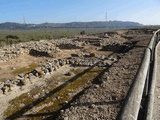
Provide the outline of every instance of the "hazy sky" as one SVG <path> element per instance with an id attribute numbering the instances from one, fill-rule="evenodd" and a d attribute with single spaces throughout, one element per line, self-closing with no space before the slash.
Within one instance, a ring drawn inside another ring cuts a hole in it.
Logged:
<path id="1" fill-rule="evenodd" d="M 151 25 L 159 24 L 160 26 L 160 0 L 0 0 L 0 23 L 5 22 L 16 22 L 23 23 L 23 16 L 25 16 L 25 19 L 26 23 L 37 23 L 52 22 L 52 23 L 80 21 L 105 21 L 106 17 L 106 12 L 107 14 L 107 19 L 110 20 L 134 21 L 144 24 L 153 24 Z"/>

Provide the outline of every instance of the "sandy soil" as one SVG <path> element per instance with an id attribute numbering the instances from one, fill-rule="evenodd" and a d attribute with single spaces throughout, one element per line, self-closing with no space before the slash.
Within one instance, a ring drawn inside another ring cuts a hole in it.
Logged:
<path id="1" fill-rule="evenodd" d="M 4 81 L 8 79 L 10 79 L 16 76 L 15 75 L 15 74 L 12 73 L 18 69 L 25 68 L 29 67 L 29 65 L 34 64 L 41 65 L 45 60 L 45 58 L 38 57 L 34 57 L 26 54 L 23 55 L 20 55 L 20 56 L 14 59 L 12 59 L 6 62 L 1 62 L 0 65 L 0 81 Z"/>

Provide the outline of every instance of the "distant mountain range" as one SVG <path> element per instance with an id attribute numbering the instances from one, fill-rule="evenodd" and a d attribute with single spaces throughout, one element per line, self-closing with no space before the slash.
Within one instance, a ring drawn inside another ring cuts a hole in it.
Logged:
<path id="1" fill-rule="evenodd" d="M 135 28 L 143 26 L 142 24 L 136 22 L 132 22 L 126 21 L 128 22 L 120 21 L 96 21 L 94 22 L 78 22 L 62 23 L 50 23 L 34 24 L 23 24 L 11 22 L 0 23 L 0 29 L 3 30 L 18 30 L 33 29 L 37 29 L 54 28 L 104 28 L 113 29 L 130 28 Z"/>

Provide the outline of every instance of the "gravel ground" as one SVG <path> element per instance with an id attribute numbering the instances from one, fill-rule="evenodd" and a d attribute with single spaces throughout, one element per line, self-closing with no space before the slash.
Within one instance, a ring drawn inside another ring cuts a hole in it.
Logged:
<path id="1" fill-rule="evenodd" d="M 147 35 L 143 33 L 140 33 L 135 35 L 136 34 L 131 35 L 133 36 L 132 41 L 138 41 L 138 43 L 130 50 L 125 53 L 115 53 L 114 55 L 118 58 L 116 63 L 114 63 L 111 67 L 106 69 L 104 73 L 101 73 L 100 77 L 99 78 L 94 80 L 93 85 L 82 93 L 83 94 L 79 96 L 69 104 L 67 108 L 61 110 L 58 118 L 55 119 L 60 120 L 112 120 L 119 119 L 120 112 L 122 108 L 127 92 L 129 89 L 133 81 L 140 64 L 143 57 L 144 50 L 148 44 L 149 41 L 151 37 L 151 34 Z M 47 119 L 53 119 L 54 117 L 50 118 Z"/>
<path id="2" fill-rule="evenodd" d="M 140 64 L 143 57 L 144 50 L 148 44 L 152 34 L 148 34 L 145 30 L 122 30 L 118 36 L 116 32 L 109 38 L 103 38 L 104 43 L 111 41 L 115 43 L 106 46 L 103 44 L 104 49 L 97 49 L 99 47 L 92 45 L 87 45 L 84 50 L 90 50 L 87 52 L 92 52 L 96 54 L 102 56 L 98 59 L 104 60 L 101 63 L 105 62 L 106 58 L 104 59 L 104 56 L 108 57 L 109 62 L 105 67 L 101 68 L 97 67 L 101 64 L 98 64 L 94 69 L 90 69 L 93 67 L 89 67 L 89 71 L 84 70 L 83 72 L 79 73 L 80 71 L 75 72 L 75 76 L 70 76 L 71 78 L 65 79 L 63 74 L 67 73 L 62 69 L 62 77 L 60 74 L 59 78 L 55 78 L 55 80 L 60 80 L 57 85 L 61 85 L 56 88 L 56 84 L 50 85 L 50 82 L 46 83 L 46 88 L 42 88 L 47 90 L 43 92 L 38 87 L 28 92 L 32 95 L 28 96 L 28 93 L 17 96 L 14 100 L 11 95 L 14 91 L 9 92 L 8 96 L 12 98 L 9 99 L 7 96 L 3 96 L 4 100 L 1 100 L 2 106 L 9 106 L 5 112 L 6 117 L 11 118 L 15 115 L 17 119 L 31 119 L 38 120 L 40 119 L 55 120 L 53 119 L 60 120 L 115 120 L 115 119 L 119 120 L 119 116 L 122 109 L 128 91 L 133 81 Z M 34 98 L 37 93 L 42 93 L 41 96 Z M 74 89 L 76 94 L 70 94 L 71 89 L 73 93 Z M 0 114 L 3 113 L 3 109 L 6 107 L 2 107 Z M 46 93 L 49 97 L 44 97 Z M 35 104 L 31 101 L 32 97 Z M 61 80 L 63 80 L 64 79 L 62 86 Z M 112 37 L 113 37 L 115 41 L 112 41 Z M 76 50 L 73 52 L 78 54 Z M 3 102 L 6 98 L 7 102 Z M 38 112 L 33 113 L 33 110 Z M 68 52 L 71 54 L 73 51 Z M 111 49 L 105 49 L 109 47 Z M 46 98 L 43 100 L 40 98 Z M 56 106 L 60 106 L 57 109 Z M 49 84 L 50 86 L 51 89 L 49 89 Z M 13 94 L 14 98 L 16 96 Z M 30 104 L 32 105 L 30 108 Z M 41 110 L 38 108 L 42 108 Z M 63 69 L 67 70 L 66 68 Z M 99 72 L 96 71 L 99 70 Z"/>

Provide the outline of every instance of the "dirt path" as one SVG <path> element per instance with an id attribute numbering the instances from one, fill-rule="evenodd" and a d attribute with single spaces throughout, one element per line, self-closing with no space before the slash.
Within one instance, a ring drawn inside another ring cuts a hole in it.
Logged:
<path id="1" fill-rule="evenodd" d="M 159 62 L 160 58 L 160 52 L 157 52 L 157 60 L 156 67 L 157 65 L 156 70 L 155 76 L 156 74 L 155 79 L 156 79 L 155 83 L 154 94 L 153 109 L 151 112 L 152 112 L 152 116 L 153 118 L 151 119 L 156 120 L 160 119 L 160 73 L 159 75 L 160 66 Z M 160 50 L 160 46 L 158 46 L 157 51 L 159 51 Z"/>
<path id="2" fill-rule="evenodd" d="M 111 68 L 107 69 L 106 70 L 99 78 L 92 87 L 87 90 L 84 91 L 81 96 L 77 97 L 77 99 L 70 104 L 66 109 L 61 110 L 60 115 L 57 119 L 60 120 L 81 120 L 79 119 L 86 120 L 91 120 L 89 119 L 98 120 L 96 119 L 105 120 L 115 120 L 115 119 L 119 120 L 119 115 L 123 105 L 127 92 L 129 89 L 133 81 L 139 66 L 143 57 L 143 53 L 151 37 L 151 35 L 145 35 L 140 34 L 133 38 L 133 40 L 139 41 L 132 50 L 128 51 L 127 53 L 119 54 L 118 53 L 119 59 L 115 64 L 113 64 Z M 48 119 L 54 119 L 54 115 L 53 117 Z"/>

